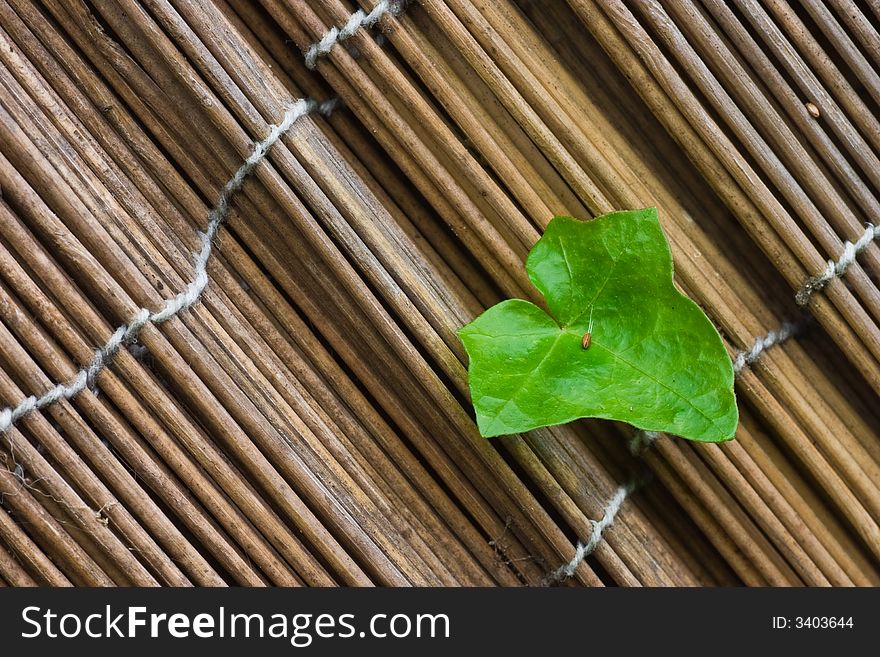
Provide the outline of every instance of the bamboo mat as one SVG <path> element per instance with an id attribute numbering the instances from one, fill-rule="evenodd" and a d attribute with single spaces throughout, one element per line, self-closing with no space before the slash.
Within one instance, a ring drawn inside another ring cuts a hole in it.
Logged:
<path id="1" fill-rule="evenodd" d="M 0 403 L 4 404 L 0 476 L 0 583 L 7 585 L 414 585 L 835 586 L 880 584 L 880 254 L 872 222 L 880 222 L 880 7 L 876 2 L 749 0 L 514 1 L 234 0 L 0 0 Z M 554 214 L 581 216 L 656 205 L 676 261 L 676 282 L 715 322 L 735 361 L 741 422 L 735 442 L 703 446 L 609 422 L 584 421 L 488 441 L 478 436 L 467 392 L 466 357 L 454 332 L 490 305 L 507 297 L 538 298 L 522 268 L 525 256 Z"/>

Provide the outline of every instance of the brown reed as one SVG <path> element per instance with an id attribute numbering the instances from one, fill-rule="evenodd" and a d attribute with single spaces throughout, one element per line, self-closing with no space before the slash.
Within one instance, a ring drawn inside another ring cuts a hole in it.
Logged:
<path id="1" fill-rule="evenodd" d="M 845 275 L 811 296 L 808 311 L 818 322 L 766 353 L 737 379 L 742 422 L 735 442 L 704 446 L 665 436 L 638 457 L 628 452 L 632 428 L 590 420 L 490 441 L 479 438 L 467 402 L 466 359 L 454 331 L 495 301 L 512 295 L 542 303 L 523 272 L 522 259 L 555 213 L 586 217 L 621 208 L 657 205 L 676 260 L 676 282 L 715 321 L 732 355 L 800 311 L 793 294 L 877 217 L 880 193 L 876 20 L 848 3 L 755 3 L 421 0 L 335 47 L 309 71 L 301 53 L 358 8 L 349 0 L 139 0 L 53 2 L 0 0 L 0 400 L 9 405 L 69 378 L 138 307 L 156 308 L 190 280 L 197 235 L 219 190 L 295 97 L 342 98 L 334 115 L 299 119 L 236 196 L 199 304 L 159 327 L 150 326 L 97 377 L 96 388 L 22 420 L 4 436 L 0 482 L 0 583 L 12 585 L 535 585 L 570 557 L 619 484 L 653 473 L 653 481 L 631 496 L 597 548 L 568 583 L 587 585 L 877 585 L 880 581 L 880 451 L 876 397 L 880 390 L 880 249 L 871 245 Z M 835 49 L 826 53 L 814 35 L 823 33 Z"/>

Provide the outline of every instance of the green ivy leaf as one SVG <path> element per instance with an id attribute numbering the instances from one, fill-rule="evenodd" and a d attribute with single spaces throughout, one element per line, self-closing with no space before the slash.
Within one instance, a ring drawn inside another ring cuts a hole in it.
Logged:
<path id="1" fill-rule="evenodd" d="M 733 438 L 739 419 L 733 390 L 734 368 L 717 331 L 698 306 L 674 288 L 672 257 L 654 208 L 636 211 L 616 212 L 585 222 L 568 217 L 555 217 L 530 253 L 526 265 L 529 278 L 543 295 L 553 316 L 528 301 L 513 299 L 498 304 L 458 331 L 470 359 L 469 382 L 480 431 L 486 437 L 516 433 L 586 417 L 625 421 L 641 429 L 671 433 L 693 440 L 716 442 Z M 582 346 L 592 318 L 590 347 Z"/>

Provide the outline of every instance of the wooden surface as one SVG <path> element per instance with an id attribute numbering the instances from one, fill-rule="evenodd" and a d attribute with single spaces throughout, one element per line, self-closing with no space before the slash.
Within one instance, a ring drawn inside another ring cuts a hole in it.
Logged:
<path id="1" fill-rule="evenodd" d="M 312 114 L 297 121 L 237 194 L 208 269 L 210 282 L 197 305 L 159 326 L 148 325 L 97 379 L 95 388 L 21 419 L 1 438 L 0 583 L 12 585 L 501 585 L 536 585 L 573 555 L 621 483 L 648 482 L 631 495 L 595 550 L 564 586 L 880 585 L 880 247 L 871 244 L 847 271 L 798 307 L 794 294 L 880 216 L 880 11 L 874 2 L 507 0 L 418 0 L 334 48 L 309 71 L 301 53 L 359 7 L 339 0 L 44 0 L 0 0 L 0 403 L 11 406 L 72 377 L 139 307 L 157 308 L 190 281 L 198 238 L 219 191 L 294 99 L 340 97 L 343 104 L 328 118 Z M 554 214 L 590 215 L 656 205 L 675 257 L 676 283 L 713 319 L 733 356 L 787 320 L 800 322 L 797 336 L 768 350 L 736 380 L 742 421 L 735 442 L 706 446 L 664 436 L 638 456 L 630 453 L 631 426 L 590 420 L 489 441 L 478 436 L 468 399 L 465 354 L 454 332 L 488 306 L 510 296 L 542 302 L 524 273 L 523 258 Z"/>

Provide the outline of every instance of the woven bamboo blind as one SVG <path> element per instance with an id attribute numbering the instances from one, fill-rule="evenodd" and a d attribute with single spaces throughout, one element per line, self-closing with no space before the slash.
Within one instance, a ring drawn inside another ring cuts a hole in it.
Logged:
<path id="1" fill-rule="evenodd" d="M 880 585 L 880 251 L 871 231 L 880 218 L 880 5 L 873 1 L 711 0 L 421 0 L 408 3 L 336 0 L 0 0 L 0 398 L 8 425 L 0 447 L 0 583 L 10 585 L 534 585 L 557 580 L 566 585 Z M 581 216 L 656 205 L 675 258 L 677 283 L 713 319 L 740 368 L 736 383 L 742 422 L 734 442 L 703 446 L 609 422 L 584 421 L 490 441 L 478 437 L 467 395 L 466 358 L 454 331 L 490 305 L 508 296 L 537 299 L 522 266 L 526 254 L 554 214 Z M 146 317 L 187 298 L 161 322 Z M 199 287 L 199 252 L 207 277 Z"/>

